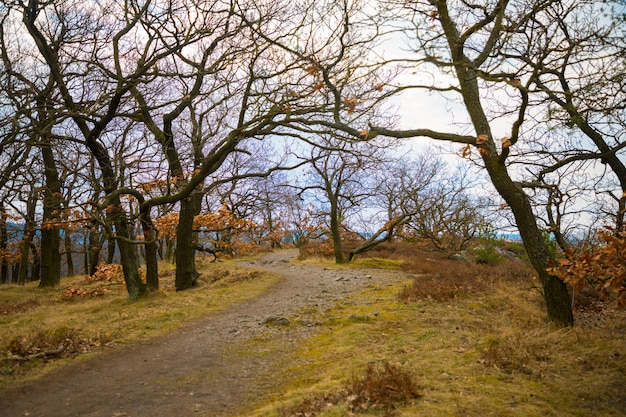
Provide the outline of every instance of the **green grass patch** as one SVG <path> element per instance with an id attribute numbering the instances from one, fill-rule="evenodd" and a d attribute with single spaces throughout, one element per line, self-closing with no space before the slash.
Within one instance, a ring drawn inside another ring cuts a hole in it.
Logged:
<path id="1" fill-rule="evenodd" d="M 358 258 L 351 262 L 350 266 L 354 268 L 368 268 L 374 269 L 397 270 L 401 270 L 402 261 L 389 259 L 364 257 L 365 258 Z"/>
<path id="2" fill-rule="evenodd" d="M 311 256 L 303 260 L 293 261 L 299 265 L 331 269 L 373 269 L 394 270 L 398 270 L 402 269 L 403 261 L 399 260 L 371 257 L 359 257 L 348 263 L 338 264 L 332 258 Z"/>

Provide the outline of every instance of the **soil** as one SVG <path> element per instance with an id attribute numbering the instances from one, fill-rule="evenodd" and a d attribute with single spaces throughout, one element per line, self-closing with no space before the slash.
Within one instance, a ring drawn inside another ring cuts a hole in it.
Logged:
<path id="1" fill-rule="evenodd" d="M 79 359 L 48 373 L 40 378 L 0 392 L 0 415 L 4 417 L 77 417 L 232 416 L 262 400 L 274 397 L 280 389 L 280 368 L 298 343 L 313 334 L 317 326 L 302 313 L 307 310 L 323 311 L 371 282 L 397 279 L 399 273 L 361 270 L 336 270 L 294 265 L 288 262 L 298 253 L 292 249 L 264 255 L 259 261 L 242 263 L 252 268 L 272 271 L 280 274 L 285 278 L 259 297 L 237 305 L 221 313 L 209 315 L 185 325 L 172 333 L 127 346 L 107 349 L 88 359 Z M 270 341 L 258 348 L 260 340 Z"/>

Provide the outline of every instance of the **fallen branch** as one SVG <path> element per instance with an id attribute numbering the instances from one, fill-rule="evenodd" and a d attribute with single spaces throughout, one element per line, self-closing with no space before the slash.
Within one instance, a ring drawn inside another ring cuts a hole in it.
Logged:
<path id="1" fill-rule="evenodd" d="M 9 356 L 1 359 L 2 361 L 11 362 L 24 362 L 39 358 L 54 357 L 59 355 L 64 352 L 66 348 L 64 345 L 60 345 L 57 349 L 49 351 L 44 351 L 33 354 L 26 356 Z"/>

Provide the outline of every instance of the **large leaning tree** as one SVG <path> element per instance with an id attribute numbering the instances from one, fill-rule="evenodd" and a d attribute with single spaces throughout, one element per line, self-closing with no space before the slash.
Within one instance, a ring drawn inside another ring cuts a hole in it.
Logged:
<path id="1" fill-rule="evenodd" d="M 531 262 L 541 281 L 549 319 L 555 323 L 564 326 L 574 324 L 570 298 L 565 283 L 547 271 L 553 260 L 537 221 L 530 200 L 508 167 L 511 150 L 523 138 L 522 131 L 528 104 L 526 92 L 515 77 L 505 77 L 507 69 L 500 57 L 493 55 L 507 27 L 520 20 L 529 18 L 544 2 L 524 2 L 501 0 L 478 3 L 454 2 L 432 0 L 412 3 L 403 7 L 403 12 L 395 18 L 406 19 L 407 29 L 404 33 L 415 52 L 415 59 L 412 64 L 417 70 L 437 75 L 436 82 L 423 87 L 442 90 L 446 96 L 459 101 L 466 113 L 468 124 L 463 131 L 440 132 L 427 129 L 394 130 L 372 127 L 377 133 L 395 137 L 426 137 L 458 143 L 474 149 L 479 153 L 483 166 L 495 188 L 511 210 Z M 520 98 L 506 128 L 498 127 L 490 117 L 484 103 L 485 97 L 502 87 L 517 93 Z"/>
<path id="2" fill-rule="evenodd" d="M 501 48 L 501 42 L 507 42 L 506 29 L 534 15 L 551 1 L 497 0 L 474 3 L 437 0 L 411 2 L 383 1 L 371 24 L 382 33 L 386 30 L 390 40 L 401 38 L 411 53 L 386 60 L 380 55 L 378 70 L 389 67 L 405 69 L 405 75 L 390 82 L 381 82 L 372 77 L 369 90 L 358 91 L 357 106 L 373 99 L 372 95 L 378 92 L 380 101 L 397 96 L 411 89 L 440 95 L 448 100 L 454 113 L 448 129 L 433 128 L 427 120 L 420 121 L 420 114 L 415 115 L 415 128 L 399 129 L 378 124 L 373 119 L 367 126 L 355 124 L 345 108 L 354 103 L 346 92 L 344 84 L 333 79 L 332 66 L 322 66 L 320 70 L 336 104 L 333 119 L 299 120 L 305 127 L 319 125 L 342 130 L 361 140 L 370 140 L 378 135 L 401 139 L 412 138 L 427 138 L 461 145 L 465 157 L 473 153 L 510 210 L 528 253 L 529 258 L 541 281 L 549 320 L 564 327 L 574 323 L 570 299 L 565 283 L 547 271 L 554 261 L 545 240 L 532 205 L 520 182 L 519 170 L 511 168 L 511 161 L 523 162 L 527 155 L 514 153 L 515 148 L 524 142 L 524 129 L 529 105 L 528 92 L 508 66 L 508 62 L 497 53 Z M 507 93 L 513 108 L 502 117 L 494 118 L 485 104 L 492 95 Z M 368 60 L 359 70 L 373 69 L 377 66 Z M 355 76 L 361 73 L 355 69 Z"/>

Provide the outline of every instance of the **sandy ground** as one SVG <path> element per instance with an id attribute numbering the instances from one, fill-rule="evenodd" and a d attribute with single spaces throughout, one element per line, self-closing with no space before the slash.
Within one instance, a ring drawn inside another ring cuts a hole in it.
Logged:
<path id="1" fill-rule="evenodd" d="M 0 392 L 0 417 L 32 416 L 37 417 L 127 417 L 231 416 L 264 398 L 275 395 L 280 383 L 275 376 L 286 356 L 299 340 L 310 335 L 315 329 L 314 323 L 293 318 L 306 308 L 325 309 L 338 300 L 348 298 L 351 293 L 374 281 L 390 279 L 390 274 L 378 271 L 341 271 L 291 265 L 287 262 L 297 254 L 294 250 L 287 250 L 266 255 L 259 261 L 247 263 L 252 268 L 268 270 L 282 274 L 285 278 L 258 298 L 237 305 L 224 312 L 199 319 L 167 335 L 121 348 L 110 348 L 87 360 L 79 359 L 40 378 Z M 260 336 L 275 340 L 270 350 L 250 351 L 251 341 Z M 288 326 L 279 325 L 283 319 L 292 320 Z"/>

